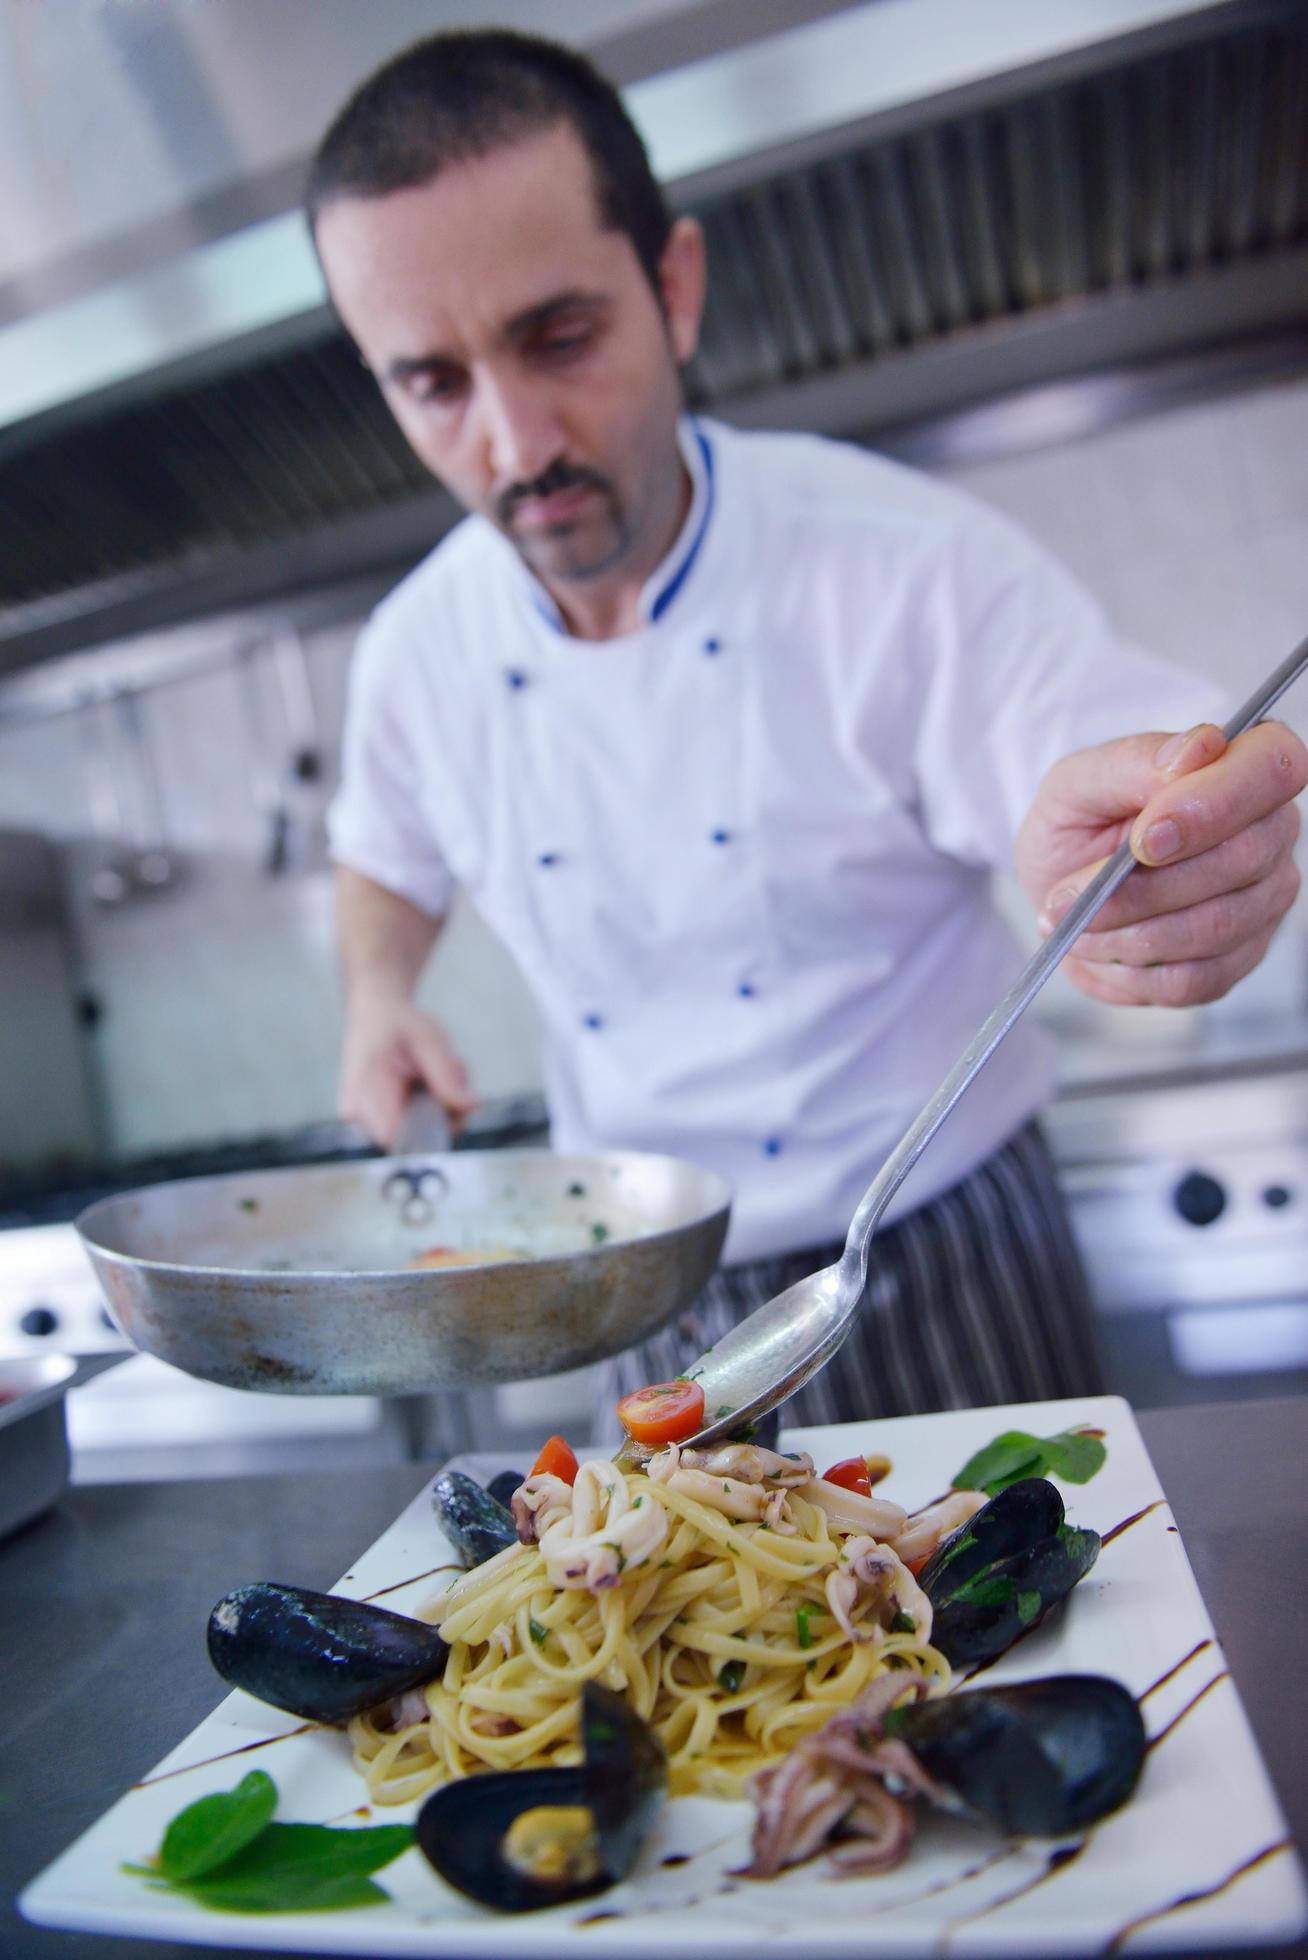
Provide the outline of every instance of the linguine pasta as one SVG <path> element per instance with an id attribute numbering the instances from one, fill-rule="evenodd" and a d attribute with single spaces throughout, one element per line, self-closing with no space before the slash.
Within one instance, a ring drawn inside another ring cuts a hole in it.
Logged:
<path id="1" fill-rule="evenodd" d="M 680 1469 L 675 1448 L 644 1471 L 625 1475 L 611 1464 L 584 1464 L 574 1493 L 557 1478 L 530 1478 L 514 1504 L 538 1540 L 511 1546 L 459 1579 L 424 1612 L 451 1647 L 443 1678 L 349 1724 L 356 1762 L 376 1804 L 406 1803 L 445 1781 L 487 1769 L 533 1768 L 579 1761 L 576 1706 L 581 1685 L 591 1679 L 623 1693 L 665 1745 L 671 1792 L 738 1796 L 750 1776 L 774 1764 L 879 1676 L 901 1669 L 943 1689 L 951 1668 L 929 1642 L 931 1609 L 894 1553 L 821 1497 L 833 1488 L 813 1478 L 811 1462 L 772 1458 L 791 1474 L 751 1490 L 736 1478 Z"/>

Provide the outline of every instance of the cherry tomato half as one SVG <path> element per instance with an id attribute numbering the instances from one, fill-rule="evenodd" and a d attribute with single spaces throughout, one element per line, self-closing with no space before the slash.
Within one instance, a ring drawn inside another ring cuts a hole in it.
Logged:
<path id="1" fill-rule="evenodd" d="M 672 1382 L 649 1385 L 631 1393 L 618 1404 L 618 1416 L 634 1442 L 660 1446 L 694 1435 L 703 1425 L 705 1400 L 703 1389 L 695 1382 L 680 1379 Z"/>
<path id="2" fill-rule="evenodd" d="M 579 1468 L 577 1457 L 566 1440 L 554 1434 L 543 1445 L 530 1474 L 553 1474 L 570 1485 L 574 1484 Z"/>
<path id="3" fill-rule="evenodd" d="M 862 1457 L 855 1456 L 840 1461 L 823 1473 L 823 1480 L 865 1496 L 871 1496 L 871 1483 L 866 1462 Z"/>

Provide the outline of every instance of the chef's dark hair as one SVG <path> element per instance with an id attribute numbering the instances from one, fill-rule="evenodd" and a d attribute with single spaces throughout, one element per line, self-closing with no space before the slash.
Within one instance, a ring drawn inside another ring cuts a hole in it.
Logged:
<path id="1" fill-rule="evenodd" d="M 659 263 L 672 221 L 641 139 L 616 90 L 581 54 L 549 40 L 506 30 L 441 33 L 412 45 L 364 81 L 327 129 L 310 170 L 304 202 L 312 229 L 326 205 L 341 197 L 377 197 L 430 182 L 447 165 L 479 157 L 564 121 L 572 125 L 590 157 L 602 225 L 626 232 L 656 293 Z"/>

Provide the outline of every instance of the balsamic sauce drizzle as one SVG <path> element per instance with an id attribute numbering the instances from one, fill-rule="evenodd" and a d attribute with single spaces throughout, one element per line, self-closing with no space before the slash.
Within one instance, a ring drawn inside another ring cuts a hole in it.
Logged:
<path id="1" fill-rule="evenodd" d="M 1206 1637 L 1157 1679 L 1154 1683 L 1136 1698 L 1141 1706 L 1151 1696 L 1177 1674 L 1202 1652 L 1212 1647 L 1214 1642 Z"/>
<path id="2" fill-rule="evenodd" d="M 291 1730 L 279 1735 L 267 1737 L 227 1750 L 219 1752 L 213 1756 L 180 1766 L 157 1775 L 142 1779 L 131 1786 L 134 1789 L 143 1789 L 208 1766 L 254 1751 L 266 1748 L 320 1728 L 320 1724 L 306 1722 Z"/>
<path id="3" fill-rule="evenodd" d="M 1223 1669 L 1209 1680 L 1205 1685 L 1173 1718 L 1167 1725 L 1148 1741 L 1147 1748 L 1151 1751 L 1161 1743 L 1213 1688 L 1223 1681 L 1229 1679 L 1229 1670 Z"/>
<path id="4" fill-rule="evenodd" d="M 392 1593 L 450 1571 L 461 1574 L 468 1569 L 460 1562 L 444 1564 L 387 1586 L 364 1596 L 365 1603 L 371 1603 Z"/>
<path id="5" fill-rule="evenodd" d="M 1092 1839 L 1090 1833 L 1084 1837 L 1069 1844 L 1061 1845 L 1048 1854 L 1043 1869 L 1014 1887 L 971 1912 L 961 1914 L 950 1921 L 940 1937 L 946 1941 L 958 1928 L 978 1920 L 1028 1895 L 1050 1879 L 1057 1876 L 1077 1859 Z"/>
<path id="6" fill-rule="evenodd" d="M 1283 1839 L 1264 1848 L 1241 1863 L 1224 1878 L 1211 1887 L 1182 1894 L 1168 1904 L 1145 1913 L 1126 1923 L 1113 1937 L 1104 1950 L 1108 1953 L 1118 1952 L 1133 1933 L 1188 1906 L 1204 1902 L 1221 1894 L 1250 1872 L 1276 1855 L 1292 1848 L 1290 1839 Z"/>
<path id="7" fill-rule="evenodd" d="M 1101 1550 L 1132 1526 L 1159 1508 L 1165 1507 L 1167 1500 L 1160 1497 L 1133 1515 L 1121 1521 L 1101 1537 Z"/>

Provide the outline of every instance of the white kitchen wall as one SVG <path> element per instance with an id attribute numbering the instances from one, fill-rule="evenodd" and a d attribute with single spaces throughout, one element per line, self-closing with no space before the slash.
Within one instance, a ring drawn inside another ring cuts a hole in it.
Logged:
<path id="1" fill-rule="evenodd" d="M 944 472 L 949 480 L 999 507 L 1054 552 L 1100 601 L 1121 633 L 1245 693 L 1308 632 L 1308 379 L 1299 379 L 1202 404 L 1177 408 L 1069 444 Z M 1302 689 L 1289 697 L 1281 713 L 1308 734 L 1308 701 Z"/>
<path id="2" fill-rule="evenodd" d="M 40 830 L 66 844 L 81 987 L 102 1009 L 90 1041 L 114 1150 L 122 1154 L 295 1127 L 332 1117 L 340 1008 L 331 941 L 330 884 L 322 859 L 321 810 L 332 780 L 354 620 L 305 639 L 308 675 L 327 766 L 321 786 L 295 784 L 286 765 L 292 738 L 267 668 L 258 681 L 269 764 L 252 769 L 248 718 L 234 673 L 208 671 L 146 695 L 144 725 L 159 772 L 165 839 L 179 861 L 172 887 L 107 909 L 91 896 L 91 877 L 106 855 L 86 777 L 83 715 L 0 729 L 0 824 Z M 1004 509 L 1079 574 L 1123 634 L 1246 692 L 1308 629 L 1308 379 L 1163 412 L 1076 442 L 948 472 L 951 480 Z M 432 964 L 422 996 L 447 1021 L 484 1094 L 512 1093 L 539 1084 L 539 1027 L 518 973 L 469 905 L 460 905 Z M 1092 1008 L 1056 981 L 1045 1011 L 1111 1037 L 1157 1042 L 1200 1039 L 1217 1017 L 1300 1015 L 1308 1006 L 1308 916 L 1303 903 L 1266 964 L 1221 1009 L 1180 1016 Z M 139 674 L 181 655 L 210 658 L 237 635 L 219 621 L 68 665 L 68 675 L 105 678 L 119 666 Z M 278 876 L 267 870 L 272 790 L 290 812 L 290 867 Z M 1286 717 L 1308 735 L 1308 697 L 1287 702 Z M 33 676 L 0 690 L 0 705 L 33 691 Z M 42 692 L 59 683 L 58 669 L 39 675 Z"/>

